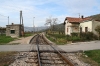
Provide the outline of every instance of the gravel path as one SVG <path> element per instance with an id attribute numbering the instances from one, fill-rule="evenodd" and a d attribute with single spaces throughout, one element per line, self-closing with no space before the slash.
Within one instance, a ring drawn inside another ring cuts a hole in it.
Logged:
<path id="1" fill-rule="evenodd" d="M 26 38 L 23 37 L 18 39 L 20 40 L 16 40 L 9 43 L 7 44 L 29 44 L 30 39 L 34 36 L 30 36 L 28 37 L 24 37 Z"/>

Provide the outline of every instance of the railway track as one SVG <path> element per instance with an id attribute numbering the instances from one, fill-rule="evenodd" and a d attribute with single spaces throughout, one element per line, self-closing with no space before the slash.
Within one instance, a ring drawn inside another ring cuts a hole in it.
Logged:
<path id="1" fill-rule="evenodd" d="M 31 44 L 30 51 L 28 52 L 20 52 L 17 56 L 15 62 L 8 66 L 90 66 L 88 65 L 84 63 L 83 63 L 77 59 L 74 55 L 75 54 L 71 54 L 67 53 L 61 49 L 59 48 L 55 45 L 47 41 L 47 40 L 43 34 L 38 34 L 36 35 L 31 39 L 30 44 Z"/>
<path id="2" fill-rule="evenodd" d="M 58 48 L 52 44 L 46 41 L 46 40 L 43 35 L 44 34 L 39 34 L 37 35 L 32 39 L 30 43 L 33 44 L 37 44 L 37 47 L 38 51 L 37 49 L 38 55 L 38 65 L 41 66 L 74 66 L 74 64 L 67 59 L 67 58 L 62 55 L 62 54 L 66 52 L 64 51 L 63 51 L 59 48 Z M 44 45 L 50 46 L 49 47 L 49 49 L 45 49 L 48 51 L 44 51 L 43 52 L 44 48 L 40 49 L 41 47 L 39 46 Z M 59 49 L 59 50 L 58 51 L 58 49 Z"/>

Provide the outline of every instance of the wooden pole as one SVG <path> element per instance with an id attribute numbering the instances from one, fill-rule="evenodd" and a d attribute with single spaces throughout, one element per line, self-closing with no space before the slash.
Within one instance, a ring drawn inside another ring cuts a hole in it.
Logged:
<path id="1" fill-rule="evenodd" d="M 20 11 L 20 37 L 21 35 L 21 23 L 22 11 Z"/>

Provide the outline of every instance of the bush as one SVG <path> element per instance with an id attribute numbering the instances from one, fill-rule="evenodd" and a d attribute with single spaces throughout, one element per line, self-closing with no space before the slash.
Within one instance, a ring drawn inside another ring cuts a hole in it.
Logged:
<path id="1" fill-rule="evenodd" d="M 70 35 L 66 35 L 66 40 L 68 41 L 72 41 L 72 37 Z"/>
<path id="2" fill-rule="evenodd" d="M 93 36 L 93 40 L 98 40 L 98 36 L 94 34 Z"/>
<path id="3" fill-rule="evenodd" d="M 80 41 L 80 37 L 75 36 L 73 37 L 72 38 L 73 43 L 75 41 Z"/>
<path id="4" fill-rule="evenodd" d="M 79 35 L 81 36 L 77 36 L 80 34 L 78 33 L 72 33 L 70 37 L 70 35 L 56 34 L 50 34 L 49 32 L 48 37 L 50 40 L 60 44 L 66 43 L 68 41 L 76 42 L 79 41 L 88 41 L 98 39 L 98 37 L 91 32 L 87 32 L 87 33 L 84 32 Z M 56 39 L 53 39 L 54 37 Z M 53 38 L 51 38 L 52 36 Z M 50 36 L 51 36 L 51 37 L 50 38 Z"/>
<path id="5" fill-rule="evenodd" d="M 81 40 L 91 40 L 96 39 L 96 34 L 95 36 L 92 32 L 88 32 L 86 33 L 84 32 L 80 34 Z M 95 38 L 94 39 L 94 37 L 95 37 Z"/>
<path id="6" fill-rule="evenodd" d="M 71 36 L 78 36 L 80 34 L 78 33 L 71 33 Z"/>
<path id="7" fill-rule="evenodd" d="M 61 38 L 62 39 L 57 39 L 57 44 L 66 44 L 68 42 L 66 40 Z"/>
<path id="8" fill-rule="evenodd" d="M 65 38 L 65 35 L 63 34 L 47 34 L 56 38 Z"/>

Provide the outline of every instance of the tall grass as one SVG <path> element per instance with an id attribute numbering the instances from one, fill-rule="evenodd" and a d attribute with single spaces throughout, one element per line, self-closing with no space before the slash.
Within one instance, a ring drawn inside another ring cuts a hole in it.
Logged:
<path id="1" fill-rule="evenodd" d="M 70 42 L 70 41 L 74 42 L 87 41 L 96 40 L 97 38 L 98 37 L 91 32 L 86 32 L 88 33 L 80 33 L 82 34 L 77 33 L 73 33 L 70 35 L 61 34 L 53 33 L 48 33 L 49 36 L 48 39 L 50 38 L 50 40 L 58 44 L 64 44 L 65 42 L 65 44 Z"/>

